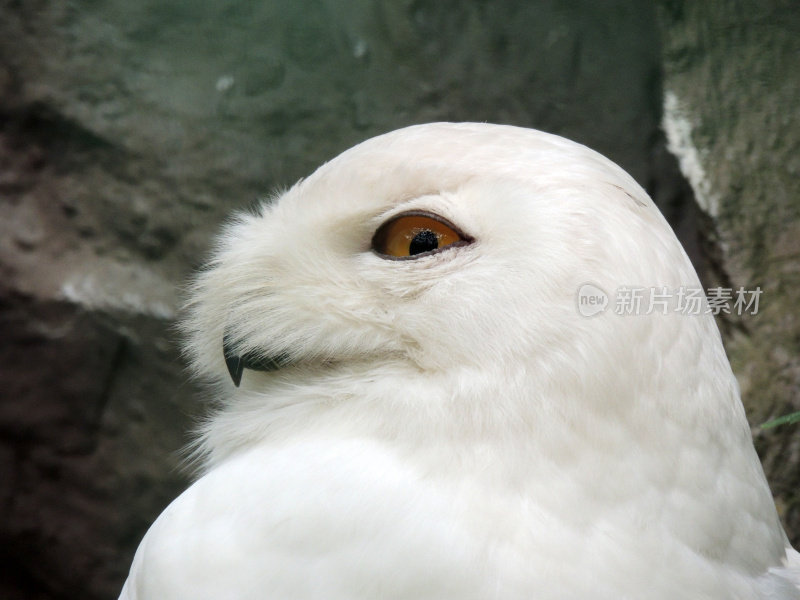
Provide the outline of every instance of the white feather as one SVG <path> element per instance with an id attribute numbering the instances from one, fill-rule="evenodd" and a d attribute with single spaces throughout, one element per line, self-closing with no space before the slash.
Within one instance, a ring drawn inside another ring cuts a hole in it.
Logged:
<path id="1" fill-rule="evenodd" d="M 542 132 L 488 124 L 432 124 L 408 128 L 366 141 L 331 161 L 255 214 L 239 215 L 224 231 L 208 269 L 197 277 L 186 323 L 187 348 L 197 374 L 216 384 L 221 404 L 203 433 L 206 474 L 168 507 L 142 541 L 121 598 L 131 600 L 290 598 L 294 599 L 455 598 L 709 599 L 800 598 L 798 557 L 788 546 L 752 442 L 736 384 L 712 316 L 670 314 L 580 316 L 574 295 L 587 280 L 608 291 L 623 286 L 700 288 L 697 276 L 672 231 L 645 192 L 620 168 L 584 146 Z M 384 259 L 369 248 L 380 224 L 407 210 L 425 210 L 445 218 L 476 241 L 406 262 Z M 274 372 L 246 370 L 240 389 L 230 383 L 221 349 L 226 331 L 239 352 L 289 357 L 290 364 Z"/>

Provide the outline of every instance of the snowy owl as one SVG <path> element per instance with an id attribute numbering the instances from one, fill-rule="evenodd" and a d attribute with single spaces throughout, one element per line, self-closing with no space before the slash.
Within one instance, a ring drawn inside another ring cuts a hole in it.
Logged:
<path id="1" fill-rule="evenodd" d="M 411 127 L 373 138 L 343 153 L 252 213 L 238 215 L 224 230 L 206 269 L 194 280 L 185 323 L 187 351 L 197 375 L 210 381 L 220 403 L 201 434 L 204 474 L 163 512 L 141 542 L 121 596 L 124 600 L 404 599 L 800 599 L 800 556 L 788 545 L 754 447 L 737 388 L 712 314 L 685 314 L 672 302 L 618 313 L 613 291 L 701 289 L 694 269 L 667 223 L 643 189 L 620 168 L 586 147 L 550 134 L 510 126 L 438 123 Z M 582 311 L 580 291 L 589 288 L 597 305 Z"/>

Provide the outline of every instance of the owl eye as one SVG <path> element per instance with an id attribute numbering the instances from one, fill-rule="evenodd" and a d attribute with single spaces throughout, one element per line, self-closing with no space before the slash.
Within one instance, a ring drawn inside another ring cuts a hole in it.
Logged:
<path id="1" fill-rule="evenodd" d="M 425 256 L 442 249 L 464 245 L 474 241 L 469 237 L 459 232 L 456 227 L 437 215 L 419 211 L 402 213 L 381 225 L 373 236 L 372 247 L 375 252 L 386 258 L 399 259 Z"/>

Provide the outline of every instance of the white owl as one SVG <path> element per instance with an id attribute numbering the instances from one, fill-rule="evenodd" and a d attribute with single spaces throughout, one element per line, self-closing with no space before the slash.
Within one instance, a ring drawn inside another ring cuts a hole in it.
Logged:
<path id="1" fill-rule="evenodd" d="M 700 281 L 676 237 L 647 194 L 619 167 L 586 147 L 549 134 L 509 126 L 440 123 L 411 127 L 368 140 L 334 159 L 254 214 L 241 214 L 224 230 L 208 267 L 196 279 L 186 321 L 187 349 L 197 374 L 214 382 L 220 401 L 201 438 L 206 473 L 164 511 L 141 542 L 121 598 L 129 600 L 400 599 L 800 599 L 800 556 L 788 545 L 753 445 L 736 384 L 711 314 L 685 315 L 674 306 L 647 306 L 620 316 L 611 304 L 588 319 L 577 292 L 588 281 L 594 291 L 700 289 Z"/>

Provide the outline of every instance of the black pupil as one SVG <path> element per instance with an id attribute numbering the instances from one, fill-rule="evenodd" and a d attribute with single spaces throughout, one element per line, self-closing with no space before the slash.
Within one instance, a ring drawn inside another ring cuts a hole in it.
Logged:
<path id="1" fill-rule="evenodd" d="M 421 253 L 437 249 L 438 247 L 438 237 L 432 230 L 422 230 L 415 235 L 410 242 L 409 251 L 409 255 L 413 256 Z"/>

